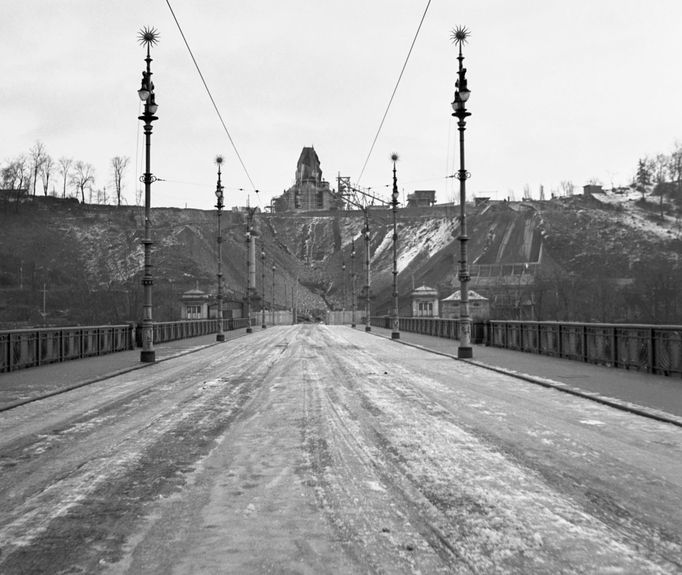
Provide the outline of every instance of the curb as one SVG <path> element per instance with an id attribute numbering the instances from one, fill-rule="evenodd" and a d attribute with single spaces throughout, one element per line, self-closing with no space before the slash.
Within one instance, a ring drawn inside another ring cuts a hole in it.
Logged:
<path id="1" fill-rule="evenodd" d="M 111 372 L 94 378 L 82 381 L 64 388 L 59 389 L 45 394 L 19 401 L 0 407 L 0 413 L 28 404 L 55 396 L 111 378 L 151 366 L 173 359 L 212 347 L 222 343 L 235 340 L 245 336 L 245 333 L 229 339 L 224 342 L 215 342 L 167 356 L 150 363 L 143 363 Z"/>
<path id="2" fill-rule="evenodd" d="M 402 340 L 394 340 L 387 336 L 373 332 L 368 332 L 372 335 L 425 351 L 466 363 L 531 383 L 586 399 L 627 412 L 677 426 L 682 428 L 682 418 L 654 409 L 641 406 L 595 393 L 582 390 L 554 380 L 539 377 L 487 364 L 476 360 L 466 359 L 461 359 L 453 355 Z"/>

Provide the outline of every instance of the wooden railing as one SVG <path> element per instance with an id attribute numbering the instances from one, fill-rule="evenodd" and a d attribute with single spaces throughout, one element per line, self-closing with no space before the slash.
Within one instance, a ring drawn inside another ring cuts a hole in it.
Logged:
<path id="1" fill-rule="evenodd" d="M 682 326 L 670 325 L 616 324 L 564 322 L 543 322 L 493 320 L 485 322 L 472 322 L 472 342 L 497 347 L 564 358 L 614 367 L 639 370 L 662 375 L 682 375 Z M 458 319 L 423 318 L 399 318 L 400 330 L 434 336 L 458 339 Z M 372 325 L 391 329 L 391 317 L 373 317 Z"/>
<path id="2" fill-rule="evenodd" d="M 141 347 L 141 326 L 131 323 L 122 325 L 86 326 L 55 328 L 43 328 L 0 331 L 0 373 L 31 367 L 134 349 L 136 345 Z M 219 320 L 197 320 L 170 322 L 160 322 L 153 324 L 154 344 L 217 333 Z M 247 318 L 223 319 L 223 329 L 227 331 L 247 327 L 250 322 Z M 252 318 L 251 325 L 255 325 L 256 320 Z"/>

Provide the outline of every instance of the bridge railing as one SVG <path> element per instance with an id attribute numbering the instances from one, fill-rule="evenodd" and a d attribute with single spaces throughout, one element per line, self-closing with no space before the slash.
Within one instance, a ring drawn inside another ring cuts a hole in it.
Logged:
<path id="1" fill-rule="evenodd" d="M 29 367 L 81 358 L 96 356 L 134 348 L 134 324 L 123 325 L 89 326 L 54 328 L 25 329 L 9 331 L 0 331 L 0 372 L 6 372 Z"/>
<path id="2" fill-rule="evenodd" d="M 569 322 L 540 322 L 491 320 L 489 324 L 489 345 L 622 368 L 640 370 L 663 375 L 682 375 L 682 326 L 668 325 L 581 323 Z"/>
<path id="3" fill-rule="evenodd" d="M 570 322 L 545 322 L 501 320 L 472 323 L 472 342 L 497 347 L 564 358 L 614 367 L 640 370 L 663 375 L 682 375 L 682 326 L 667 325 L 586 323 Z M 399 318 L 399 329 L 403 331 L 453 339 L 459 339 L 459 320 L 453 319 L 416 317 L 412 318 Z M 372 317 L 372 325 L 391 329 L 392 321 L 390 317 Z"/>
<path id="4" fill-rule="evenodd" d="M 155 344 L 189 338 L 197 337 L 218 332 L 219 323 L 219 319 L 204 319 L 200 320 L 186 320 L 170 322 L 155 322 L 153 325 L 153 341 Z M 223 319 L 223 330 L 228 331 L 247 327 L 250 324 L 248 318 L 231 318 L 229 319 Z M 141 324 L 136 325 L 136 342 L 138 347 L 142 347 L 141 330 Z M 251 317 L 251 325 L 256 325 L 256 319 Z"/>
<path id="5" fill-rule="evenodd" d="M 27 329 L 0 331 L 0 373 L 26 368 L 134 349 L 136 345 L 141 348 L 141 326 L 132 323 L 120 325 L 87 326 Z M 219 320 L 194 320 L 171 322 L 158 322 L 153 324 L 154 344 L 215 333 L 218 331 Z M 223 329 L 227 331 L 246 327 L 250 324 L 247 318 L 223 319 Z M 256 320 L 252 318 L 251 325 L 255 325 Z"/>
<path id="6" fill-rule="evenodd" d="M 459 339 L 459 320 L 433 317 L 401 317 L 399 320 L 399 330 L 404 331 L 452 339 Z M 488 326 L 486 322 L 474 322 L 472 325 L 472 343 L 486 343 Z M 370 324 L 388 329 L 392 329 L 392 319 L 388 316 L 372 317 Z"/>

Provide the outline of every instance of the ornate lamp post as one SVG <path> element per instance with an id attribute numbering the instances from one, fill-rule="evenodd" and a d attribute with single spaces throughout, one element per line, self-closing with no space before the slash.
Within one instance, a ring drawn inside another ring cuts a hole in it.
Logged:
<path id="1" fill-rule="evenodd" d="M 144 248 L 144 273 L 142 281 L 144 292 L 143 317 L 142 324 L 142 349 L 140 357 L 141 362 L 155 362 L 155 351 L 153 347 L 152 290 L 153 281 L 151 271 L 151 248 L 152 244 L 151 235 L 151 185 L 157 178 L 151 174 L 151 144 L 152 122 L 158 119 L 155 115 L 158 107 L 155 100 L 154 84 L 152 80 L 150 48 L 158 42 L 159 35 L 155 28 L 144 27 L 138 34 L 139 43 L 147 48 L 146 63 L 146 69 L 142 73 L 142 80 L 138 95 L 144 103 L 144 113 L 137 118 L 144 122 L 145 146 L 145 172 L 140 179 L 144 184 L 145 190 L 145 223 L 143 244 Z"/>
<path id="2" fill-rule="evenodd" d="M 356 280 L 355 265 L 354 261 L 356 253 L 353 238 L 352 242 L 351 259 L 351 304 L 352 312 L 351 327 L 354 328 L 356 327 Z"/>
<path id="3" fill-rule="evenodd" d="M 366 316 L 365 320 L 365 332 L 371 332 L 371 321 L 370 317 L 371 311 L 371 276 L 370 239 L 369 214 L 369 206 L 366 206 L 363 211 L 364 213 L 365 225 L 363 229 L 363 233 L 365 242 L 365 278 L 366 282 L 364 295 L 365 299 L 365 312 Z"/>
<path id="4" fill-rule="evenodd" d="M 346 266 L 345 261 L 342 260 L 342 305 L 341 303 L 342 316 L 341 323 L 343 324 L 345 321 L 345 315 L 347 299 L 346 294 Z"/>
<path id="5" fill-rule="evenodd" d="M 396 173 L 396 163 L 398 159 L 398 155 L 394 153 L 391 157 L 393 164 L 393 185 L 391 207 L 392 205 L 393 225 L 393 302 L 393 317 L 391 339 L 400 339 L 399 322 L 399 307 L 397 277 L 398 275 L 397 262 L 397 245 L 398 241 L 397 226 L 397 210 L 399 193 L 398 191 Z"/>
<path id="6" fill-rule="evenodd" d="M 252 224 L 253 216 L 255 212 L 255 208 L 247 208 L 247 220 L 246 241 L 247 273 L 246 304 L 246 314 L 248 321 L 246 333 L 252 333 L 251 320 L 251 293 L 255 288 L 256 279 L 255 272 L 255 242 L 255 238 L 252 237 Z"/>
<path id="7" fill-rule="evenodd" d="M 271 301 L 272 311 L 272 325 L 275 326 L 275 306 L 276 302 L 275 287 L 275 275 L 276 267 L 274 263 L 272 266 L 272 297 Z"/>
<path id="8" fill-rule="evenodd" d="M 262 321 L 261 326 L 262 329 L 266 329 L 265 316 L 265 253 L 263 248 L 261 251 L 261 285 L 262 289 L 261 300 L 261 316 Z"/>
<path id="9" fill-rule="evenodd" d="M 216 206 L 217 210 L 217 225 L 218 267 L 217 278 L 218 282 L 217 295 L 217 318 L 219 323 L 216 341 L 221 342 L 225 342 L 225 337 L 223 329 L 223 295 L 222 286 L 223 282 L 222 265 L 222 246 L 221 223 L 221 214 L 224 206 L 223 201 L 224 196 L 223 191 L 223 187 L 221 181 L 221 165 L 223 161 L 223 157 L 219 156 L 215 159 L 218 166 L 218 176 L 217 185 L 215 193 L 217 200 Z"/>
<path id="10" fill-rule="evenodd" d="M 463 66 L 462 46 L 467 40 L 470 31 L 465 27 L 457 27 L 452 33 L 452 39 L 459 49 L 458 62 L 458 78 L 456 82 L 456 90 L 452 104 L 453 114 L 458 120 L 460 163 L 457 178 L 460 182 L 460 233 L 459 237 L 460 245 L 460 264 L 458 276 L 460 283 L 460 328 L 458 354 L 459 358 L 473 358 L 473 351 L 471 345 L 471 319 L 469 314 L 468 285 L 470 278 L 467 260 L 467 244 L 468 240 L 466 222 L 466 179 L 470 176 L 465 168 L 464 133 L 466 126 L 466 118 L 471 115 L 466 109 L 466 103 L 470 94 L 467 84 L 466 75 L 466 70 Z"/>

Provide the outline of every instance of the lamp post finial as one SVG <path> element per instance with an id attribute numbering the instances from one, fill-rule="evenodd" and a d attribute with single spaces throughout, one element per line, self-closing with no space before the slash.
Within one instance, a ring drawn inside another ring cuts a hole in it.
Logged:
<path id="1" fill-rule="evenodd" d="M 138 31 L 138 41 L 141 45 L 145 45 L 148 47 L 153 46 L 157 44 L 160 36 L 157 29 L 152 27 L 145 26 Z"/>

